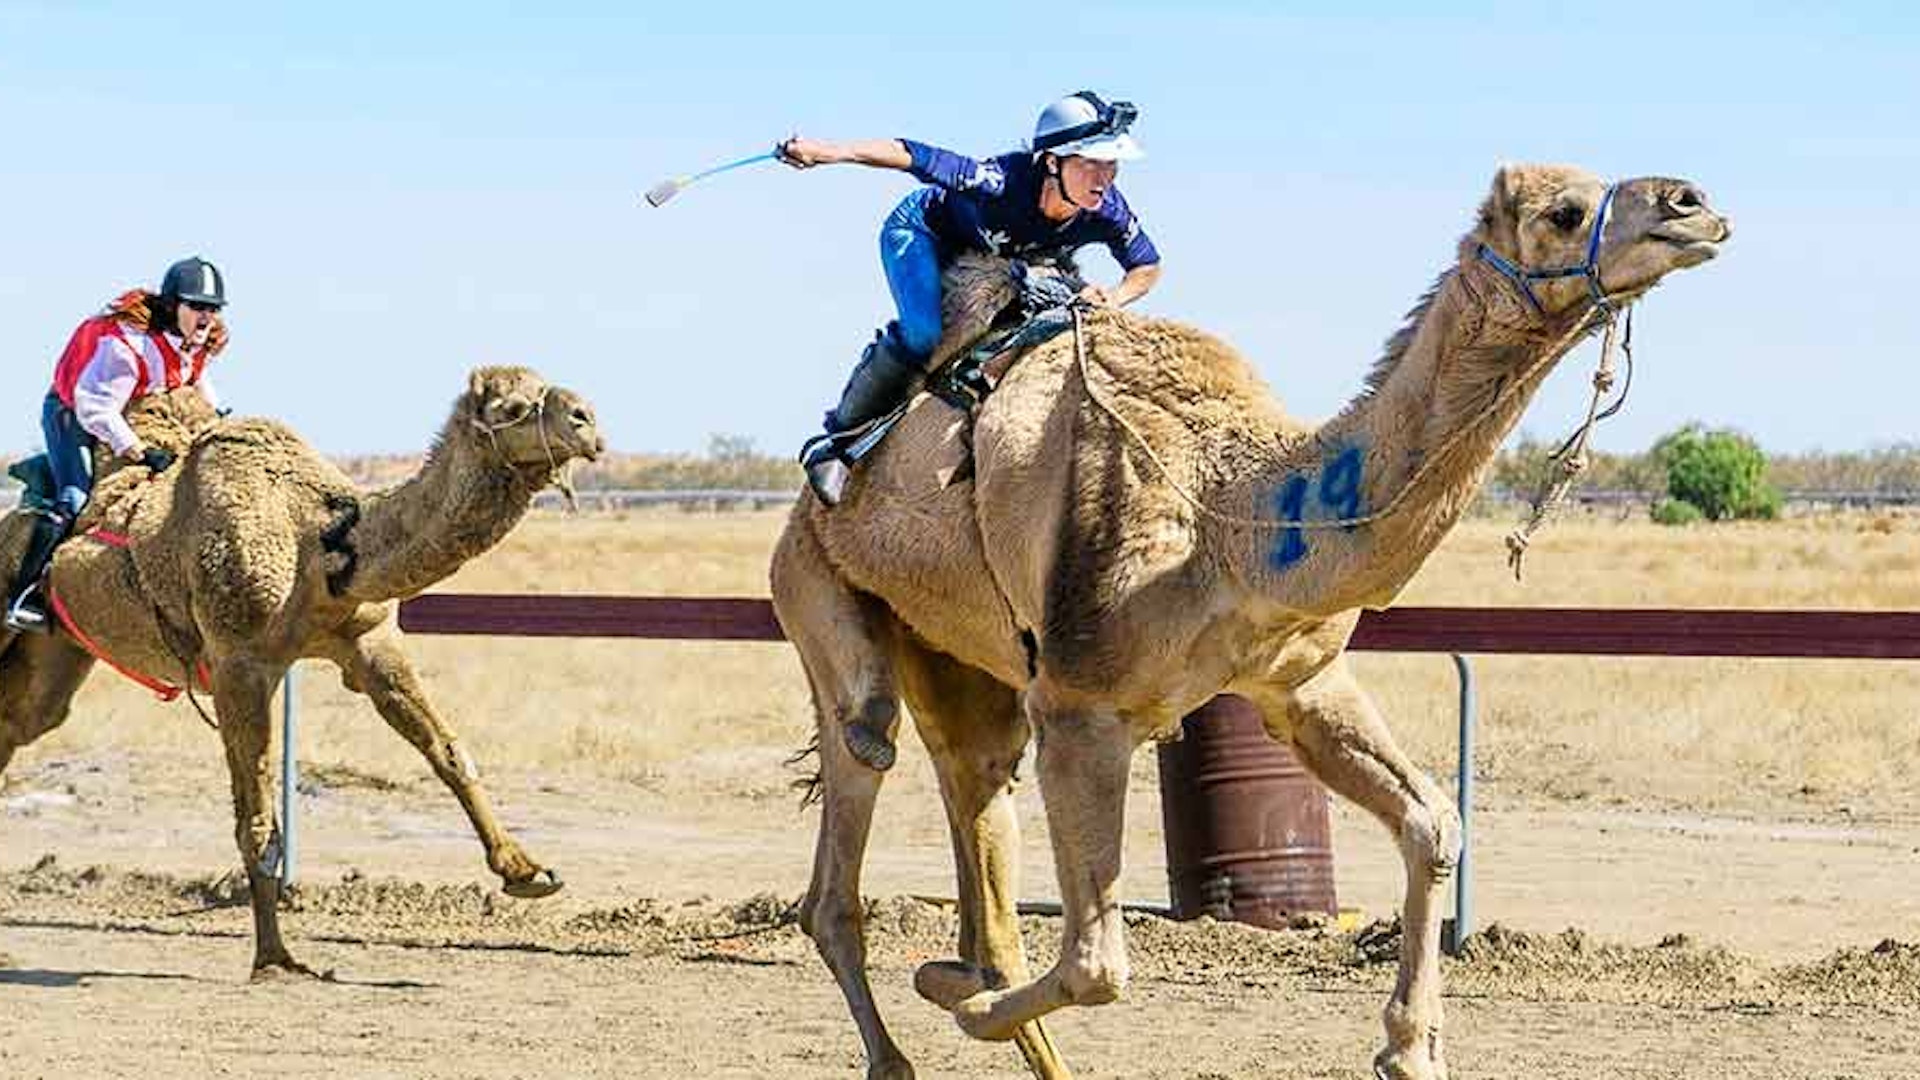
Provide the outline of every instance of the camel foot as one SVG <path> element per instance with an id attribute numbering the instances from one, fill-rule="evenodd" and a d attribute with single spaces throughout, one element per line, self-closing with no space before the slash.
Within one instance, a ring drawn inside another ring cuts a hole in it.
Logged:
<path id="1" fill-rule="evenodd" d="M 974 965 L 955 961 L 936 961 L 923 964 L 915 971 L 914 986 L 920 997 L 951 1013 L 964 1001 L 990 989 L 981 970 Z"/>
<path id="2" fill-rule="evenodd" d="M 318 972 L 286 955 L 268 960 L 256 960 L 249 979 L 254 983 L 267 983 L 300 980 L 311 980 L 325 982 L 337 982 L 336 974 L 332 971 Z"/>
<path id="3" fill-rule="evenodd" d="M 980 1041 L 1003 1042 L 1013 1040 L 1020 1030 L 1020 1021 L 996 1016 L 993 1007 L 1006 993 L 997 991 L 987 991 L 972 996 L 958 1003 L 950 1010 L 959 1027 L 970 1037 Z"/>
<path id="4" fill-rule="evenodd" d="M 905 1058 L 895 1058 L 875 1063 L 869 1067 L 866 1080 L 915 1080 L 915 1072 Z"/>
<path id="5" fill-rule="evenodd" d="M 878 772 L 885 772 L 891 769 L 898 757 L 895 745 L 885 732 L 858 721 L 846 724 L 843 729 L 843 739 L 850 754 L 864 765 Z"/>
<path id="6" fill-rule="evenodd" d="M 1390 1049 L 1381 1051 L 1374 1060 L 1373 1069 L 1376 1080 L 1447 1080 L 1446 1065 L 1413 1050 L 1395 1051 Z"/>
<path id="7" fill-rule="evenodd" d="M 563 888 L 564 883 L 557 871 L 548 868 L 539 870 L 530 876 L 522 879 L 504 882 L 502 889 L 507 895 L 518 898 L 529 899 L 537 899 L 552 895 Z"/>

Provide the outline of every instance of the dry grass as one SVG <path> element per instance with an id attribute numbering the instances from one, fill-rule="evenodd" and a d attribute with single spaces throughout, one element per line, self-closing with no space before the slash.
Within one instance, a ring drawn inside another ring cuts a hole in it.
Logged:
<path id="1" fill-rule="evenodd" d="M 1914 816 L 1920 807 L 1920 665 L 1893 662 L 1644 660 L 1509 657 L 1480 660 L 1482 769 L 1491 797 L 1816 814 L 1845 805 L 1855 815 Z M 787 779 L 774 762 L 803 739 L 812 724 L 797 661 L 785 646 L 415 638 L 411 645 L 434 699 L 492 771 L 539 777 L 580 770 L 652 786 L 671 773 L 726 777 L 714 794 L 777 795 Z M 1920 518 L 1854 515 L 1679 530 L 1593 520 L 1562 521 L 1535 543 L 1524 586 L 1513 583 L 1501 555 L 1502 522 L 1470 522 L 1455 533 L 1402 598 L 1408 604 L 1755 607 L 1920 609 Z M 784 513 L 700 514 L 660 511 L 621 516 L 532 518 L 503 545 L 442 587 L 451 590 L 765 596 L 765 564 Z M 121 749 L 198 771 L 220 768 L 208 734 L 184 705 L 164 709 L 121 680 L 101 674 L 83 691 L 74 722 L 27 753 L 27 759 Z M 425 780 L 419 759 L 323 668 L 313 664 L 301 677 L 303 758 L 378 780 L 410 784 Z M 1368 654 L 1355 661 L 1411 752 L 1436 773 L 1449 770 L 1454 749 L 1453 674 L 1443 657 Z"/>

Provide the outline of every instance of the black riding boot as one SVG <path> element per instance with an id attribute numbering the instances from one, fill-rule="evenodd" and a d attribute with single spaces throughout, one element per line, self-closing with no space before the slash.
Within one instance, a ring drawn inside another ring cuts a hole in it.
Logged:
<path id="1" fill-rule="evenodd" d="M 16 631 L 43 633 L 48 630 L 49 618 L 41 580 L 56 547 L 66 532 L 64 522 L 49 514 L 39 513 L 34 515 L 30 540 L 12 591 L 12 601 L 5 615 L 5 626 Z"/>
<path id="2" fill-rule="evenodd" d="M 903 348 L 891 326 L 870 342 L 849 378 L 837 406 L 825 415 L 825 433 L 807 442 L 800 459 L 812 489 L 825 505 L 837 505 L 849 474 L 849 464 L 844 455 L 850 440 L 844 437 L 887 415 L 914 395 L 926 381 L 922 357 Z"/>

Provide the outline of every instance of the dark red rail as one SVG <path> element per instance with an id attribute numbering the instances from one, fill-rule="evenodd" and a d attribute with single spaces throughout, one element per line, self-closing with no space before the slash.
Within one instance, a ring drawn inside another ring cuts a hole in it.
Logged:
<path id="1" fill-rule="evenodd" d="M 1363 616 L 1351 647 L 1377 651 L 1614 655 L 1920 659 L 1920 612 L 1792 610 L 1503 608 L 1402 607 Z M 402 603 L 400 625 L 412 633 L 631 638 L 677 640 L 777 641 L 783 637 L 768 601 L 762 599 L 440 593 L 420 596 Z"/>

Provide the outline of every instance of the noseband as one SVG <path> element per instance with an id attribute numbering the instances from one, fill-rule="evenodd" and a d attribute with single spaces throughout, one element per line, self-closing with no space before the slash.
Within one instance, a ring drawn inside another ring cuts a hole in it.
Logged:
<path id="1" fill-rule="evenodd" d="M 473 417 L 470 422 L 474 428 L 485 433 L 496 455 L 509 468 L 520 468 L 503 451 L 498 442 L 498 433 L 507 430 L 531 419 L 535 421 L 541 440 L 542 448 L 547 457 L 549 471 L 557 471 L 560 465 L 550 441 L 546 424 L 546 415 L 548 399 L 553 387 L 549 385 L 544 387 L 538 400 L 532 407 L 515 419 L 491 425 L 478 417 Z"/>
<path id="2" fill-rule="evenodd" d="M 1477 248 L 1478 257 L 1517 285 L 1536 313 L 1544 315 L 1545 311 L 1534 292 L 1531 282 L 1576 277 L 1585 278 L 1592 300 L 1593 307 L 1605 317 L 1614 314 L 1614 306 L 1607 296 L 1601 281 L 1598 262 L 1602 236 L 1612 202 L 1618 187 L 1617 183 L 1608 186 L 1599 205 L 1589 239 L 1585 260 L 1581 265 L 1548 269 L 1528 270 L 1507 259 L 1483 242 Z"/>

